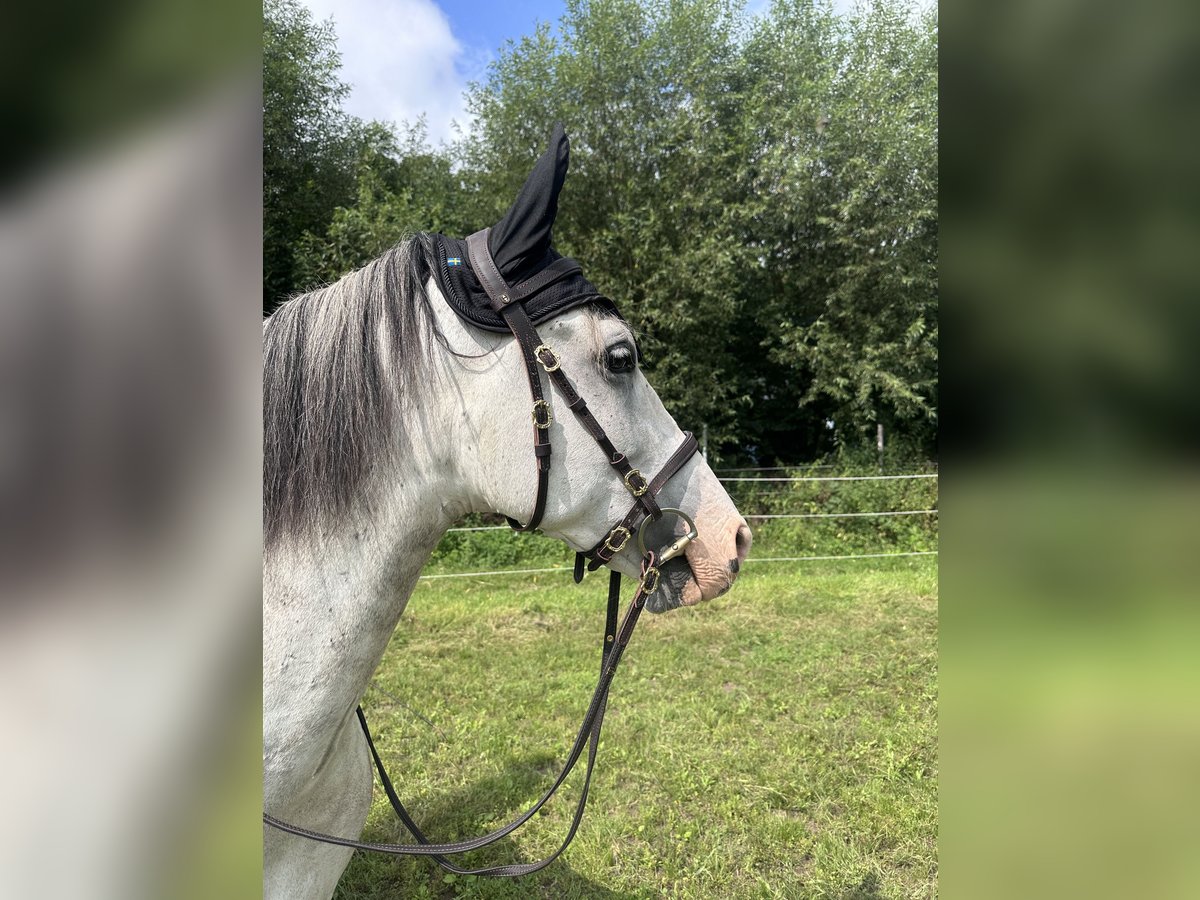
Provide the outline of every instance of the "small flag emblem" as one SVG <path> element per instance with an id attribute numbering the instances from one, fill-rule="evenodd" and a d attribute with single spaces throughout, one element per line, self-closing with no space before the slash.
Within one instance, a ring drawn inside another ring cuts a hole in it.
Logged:
<path id="1" fill-rule="evenodd" d="M 457 267 L 462 265 L 462 261 L 461 257 L 448 257 L 447 260 L 447 265 L 450 267 Z"/>

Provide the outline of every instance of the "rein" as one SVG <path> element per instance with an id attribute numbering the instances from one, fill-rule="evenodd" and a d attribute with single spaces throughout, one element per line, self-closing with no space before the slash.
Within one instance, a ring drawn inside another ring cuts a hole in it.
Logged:
<path id="1" fill-rule="evenodd" d="M 376 748 L 361 706 L 355 710 L 382 784 L 395 813 L 418 844 L 374 843 L 336 836 L 291 824 L 263 812 L 264 823 L 287 833 L 329 844 L 388 854 L 432 857 L 443 869 L 458 874 L 512 878 L 537 872 L 552 862 L 570 845 L 582 820 L 599 745 L 601 731 L 612 680 L 648 596 L 659 588 L 661 564 L 682 554 L 697 534 L 693 520 L 681 510 L 660 506 L 654 497 L 697 451 L 697 443 L 690 431 L 656 475 L 649 480 L 615 447 L 563 371 L 557 353 L 543 342 L 520 301 L 580 268 L 572 259 L 560 259 L 525 281 L 511 287 L 502 276 L 488 248 L 488 228 L 467 238 L 470 262 L 493 307 L 509 327 L 521 348 L 532 399 L 533 448 L 537 473 L 537 488 L 532 516 L 524 526 L 509 517 L 509 524 L 516 531 L 534 531 L 544 515 L 552 449 L 548 433 L 553 420 L 551 407 L 542 390 L 541 371 L 545 372 L 580 422 L 605 453 L 606 458 L 634 499 L 630 512 L 590 549 L 576 554 L 575 583 L 582 581 L 585 561 L 590 572 L 609 562 L 637 534 L 642 557 L 639 585 L 618 628 L 621 575 L 614 570 L 610 575 L 606 621 L 601 650 L 600 677 L 562 772 L 540 799 L 514 821 L 485 835 L 459 842 L 431 843 L 402 804 Z M 584 782 L 569 831 L 559 848 L 541 861 L 470 869 L 456 865 L 446 858 L 492 845 L 528 822 L 558 791 L 587 747 L 587 763 Z M 667 513 L 680 517 L 688 527 L 688 532 L 660 551 L 645 548 L 645 527 Z"/>

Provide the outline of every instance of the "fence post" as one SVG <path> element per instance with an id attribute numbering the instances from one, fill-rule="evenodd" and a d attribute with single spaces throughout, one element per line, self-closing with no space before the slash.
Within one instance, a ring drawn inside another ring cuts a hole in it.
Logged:
<path id="1" fill-rule="evenodd" d="M 707 423 L 702 424 L 701 447 L 700 446 L 702 458 L 707 462 L 707 442 L 708 432 Z"/>
<path id="2" fill-rule="evenodd" d="M 884 427 L 881 423 L 877 423 L 877 438 L 878 466 L 879 470 L 882 474 L 883 469 L 884 453 Z"/>

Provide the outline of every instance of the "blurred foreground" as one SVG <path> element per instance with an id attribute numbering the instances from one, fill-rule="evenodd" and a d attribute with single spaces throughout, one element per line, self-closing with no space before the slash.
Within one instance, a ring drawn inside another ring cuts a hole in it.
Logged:
<path id="1" fill-rule="evenodd" d="M 950 391 L 942 436 L 941 803 L 942 895 L 949 897 L 1179 897 L 1200 895 L 1200 703 L 1200 474 L 1196 435 L 1200 433 L 1200 297 L 1195 259 L 1200 240 L 1200 172 L 1195 163 L 1199 92 L 1194 72 L 1200 23 L 1194 4 L 1023 2 L 953 9 L 942 62 L 944 313 Z"/>
<path id="2" fill-rule="evenodd" d="M 259 295 L 261 279 L 260 99 L 254 58 L 259 16 L 254 6 L 240 20 L 228 3 L 57 8 L 52 22 L 13 11 L 4 61 L 18 77 L 4 94 L 6 133 L 0 199 L 0 728 L 4 735 L 0 772 L 0 896 L 70 898 L 257 895 L 260 891 L 260 536 Z"/>
<path id="3" fill-rule="evenodd" d="M 971 468 L 943 485 L 942 599 L 940 629 L 941 890 L 952 897 L 1195 896 L 1200 884 L 1195 799 L 1200 796 L 1200 655 L 1200 605 L 1197 601 L 1197 537 L 1200 533 L 1200 473 L 1178 467 L 1138 473 L 1135 467 L 1074 472 L 1059 467 Z"/>

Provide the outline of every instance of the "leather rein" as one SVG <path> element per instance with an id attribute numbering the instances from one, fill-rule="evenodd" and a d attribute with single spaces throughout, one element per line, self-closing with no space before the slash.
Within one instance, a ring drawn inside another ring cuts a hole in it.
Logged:
<path id="1" fill-rule="evenodd" d="M 507 519 L 515 531 L 535 531 L 545 511 L 551 454 L 549 430 L 553 420 L 551 406 L 544 395 L 541 374 L 544 370 L 572 412 L 605 453 L 606 458 L 634 499 L 630 512 L 590 549 L 576 554 L 575 583 L 582 581 L 585 562 L 590 572 L 609 562 L 637 534 L 642 557 L 639 585 L 618 627 L 621 575 L 611 571 L 599 680 L 560 776 L 533 806 L 511 823 L 484 835 L 459 842 L 433 843 L 422 832 L 400 800 L 376 748 L 361 706 L 355 710 L 382 784 L 395 813 L 418 843 L 406 844 L 366 842 L 327 834 L 285 822 L 264 812 L 264 823 L 287 833 L 330 844 L 393 855 L 429 856 L 450 873 L 511 878 L 536 872 L 550 864 L 567 848 L 578 830 L 585 809 L 611 683 L 646 600 L 659 587 L 661 564 L 682 554 L 697 534 L 693 520 L 681 510 L 660 506 L 654 497 L 697 451 L 697 442 L 690 432 L 658 472 L 648 481 L 613 444 L 565 374 L 555 351 L 542 340 L 520 301 L 580 268 L 573 260 L 561 258 L 523 282 L 511 287 L 502 276 L 487 246 L 488 228 L 467 238 L 469 260 L 495 311 L 504 319 L 521 349 L 532 398 L 533 447 L 537 474 L 537 489 L 533 512 L 527 524 Z M 504 838 L 531 819 L 558 791 L 587 747 L 586 775 L 569 831 L 557 851 L 537 862 L 470 868 L 458 866 L 445 857 L 484 848 Z M 645 549 L 645 527 L 666 512 L 680 517 L 689 531 L 662 550 Z"/>

